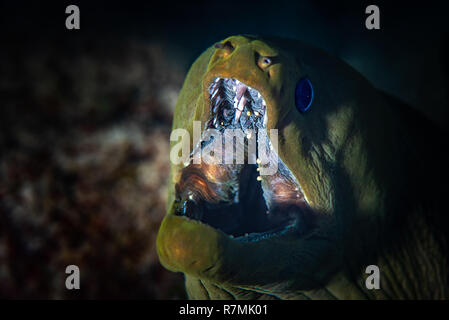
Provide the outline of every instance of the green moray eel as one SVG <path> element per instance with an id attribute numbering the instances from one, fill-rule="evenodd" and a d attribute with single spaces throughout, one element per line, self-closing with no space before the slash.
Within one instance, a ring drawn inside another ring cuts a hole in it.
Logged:
<path id="1" fill-rule="evenodd" d="M 439 151 L 444 150 L 444 140 L 435 127 L 416 111 L 377 89 L 359 73 L 341 60 L 295 40 L 249 36 L 232 36 L 210 47 L 192 65 L 179 96 L 175 111 L 173 129 L 186 129 L 190 136 L 189 144 L 191 155 L 195 153 L 194 121 L 200 121 L 203 133 L 211 128 L 237 127 L 255 114 L 264 120 L 250 119 L 261 130 L 277 129 L 277 153 L 280 166 L 277 175 L 258 176 L 255 164 L 192 164 L 191 159 L 185 163 L 171 164 L 167 214 L 163 220 L 157 238 L 157 252 L 163 266 L 172 271 L 184 273 L 188 297 L 194 299 L 448 299 L 448 221 L 444 201 L 447 196 L 447 160 Z M 304 112 L 298 111 L 295 91 L 301 79 L 308 79 L 313 86 L 313 100 L 310 109 Z M 367 288 L 368 265 L 379 266 L 379 287 Z M 229 109 L 216 111 L 220 102 Z"/>

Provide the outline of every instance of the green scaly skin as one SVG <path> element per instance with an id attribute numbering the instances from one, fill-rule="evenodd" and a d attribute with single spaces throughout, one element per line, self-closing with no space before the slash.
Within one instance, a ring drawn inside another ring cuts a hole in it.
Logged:
<path id="1" fill-rule="evenodd" d="M 176 105 L 173 128 L 185 128 L 192 134 L 192 122 L 197 119 L 203 123 L 209 118 L 208 85 L 214 77 L 235 78 L 259 91 L 267 103 L 268 120 L 267 129 L 279 129 L 279 156 L 299 181 L 311 207 L 323 217 L 315 230 L 305 236 L 288 234 L 252 243 L 242 243 L 207 225 L 175 215 L 175 187 L 183 166 L 171 165 L 168 212 L 162 223 L 157 240 L 157 249 L 162 265 L 172 271 L 185 273 L 188 296 L 195 299 L 267 299 L 445 299 L 449 298 L 447 248 L 448 222 L 441 208 L 447 189 L 436 183 L 445 177 L 445 161 L 428 146 L 427 134 L 434 141 L 437 134 L 418 114 L 376 89 L 360 74 L 342 61 L 319 50 L 288 39 L 262 39 L 246 36 L 237 36 L 226 39 L 233 47 L 209 48 L 198 58 L 189 71 Z M 296 110 L 294 98 L 295 84 L 306 75 L 314 85 L 315 97 L 311 109 L 303 115 Z M 379 291 L 365 288 L 365 267 L 371 264 L 379 265 L 381 274 Z M 256 55 L 274 57 L 272 66 L 261 68 L 256 62 Z"/>

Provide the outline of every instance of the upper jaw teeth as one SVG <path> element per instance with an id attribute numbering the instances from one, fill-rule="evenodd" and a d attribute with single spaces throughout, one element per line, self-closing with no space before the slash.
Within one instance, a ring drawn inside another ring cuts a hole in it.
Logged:
<path id="1" fill-rule="evenodd" d="M 243 127 L 244 130 L 262 128 L 266 117 L 266 103 L 261 94 L 256 90 L 248 86 L 236 79 L 226 78 L 216 78 L 212 83 L 209 88 L 212 117 L 211 122 L 216 129 L 218 124 L 222 126 Z"/>
<path id="2" fill-rule="evenodd" d="M 234 107 L 235 108 L 237 109 L 235 114 L 234 123 L 237 123 L 240 118 L 241 113 L 243 110 L 246 103 L 246 99 L 245 97 L 241 97 L 239 100 L 235 100 Z"/>

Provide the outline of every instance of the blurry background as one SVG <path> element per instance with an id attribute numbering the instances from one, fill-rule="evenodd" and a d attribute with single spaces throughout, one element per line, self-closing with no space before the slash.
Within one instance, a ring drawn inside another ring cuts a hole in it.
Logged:
<path id="1" fill-rule="evenodd" d="M 41 2 L 28 1 L 0 2 L 0 298 L 130 298 L 175 299 L 185 298 L 182 275 L 169 272 L 160 266 L 155 250 L 155 239 L 160 222 L 165 212 L 166 188 L 169 165 L 169 138 L 172 115 L 178 92 L 189 66 L 204 49 L 227 36 L 244 33 L 292 37 L 322 48 L 353 65 L 377 86 L 423 111 L 445 130 L 448 118 L 448 10 L 441 0 L 422 3 L 367 1 L 197 1 L 157 4 L 147 1 L 76 1 Z M 70 264 L 79 265 L 81 272 L 81 290 L 65 290 L 65 267 Z M 81 30 L 65 30 L 65 7 L 70 4 L 78 5 L 81 12 Z M 381 30 L 370 31 L 365 28 L 365 7 L 377 3 L 381 14 Z"/>

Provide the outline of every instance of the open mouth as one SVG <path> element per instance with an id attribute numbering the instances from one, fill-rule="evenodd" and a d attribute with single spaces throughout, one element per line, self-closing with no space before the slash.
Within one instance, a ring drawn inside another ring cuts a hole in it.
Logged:
<path id="1" fill-rule="evenodd" d="M 236 240 L 248 242 L 257 241 L 291 232 L 305 233 L 313 228 L 314 218 L 300 185 L 292 173 L 278 156 L 275 143 L 267 136 L 267 105 L 261 94 L 256 90 L 235 79 L 227 78 L 215 78 L 208 88 L 210 112 L 209 118 L 205 125 L 201 139 L 194 148 L 176 186 L 175 214 L 204 223 L 225 233 Z M 194 163 L 193 159 L 204 151 L 212 143 L 217 144 L 225 150 L 227 141 L 232 141 L 232 161 L 221 153 L 211 153 L 223 161 L 214 163 L 206 162 Z M 241 131 L 241 139 L 227 139 L 229 134 Z M 271 170 L 269 174 L 263 174 L 264 170 L 270 166 L 277 170 Z M 243 161 L 237 161 L 237 151 L 241 151 Z M 220 133 L 221 141 L 210 133 Z M 263 153 L 265 161 L 259 160 Z"/>

